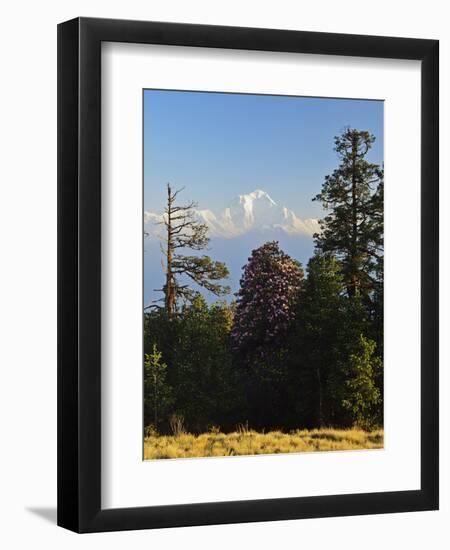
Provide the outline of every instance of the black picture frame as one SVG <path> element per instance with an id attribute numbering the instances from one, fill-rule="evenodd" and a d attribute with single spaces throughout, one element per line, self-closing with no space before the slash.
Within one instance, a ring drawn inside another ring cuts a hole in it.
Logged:
<path id="1" fill-rule="evenodd" d="M 437 40 L 351 35 L 250 28 L 84 18 L 77 18 L 58 25 L 58 525 L 77 532 L 91 532 L 183 526 L 431 510 L 438 509 L 439 478 L 438 355 L 438 248 L 439 104 L 438 89 L 439 44 Z M 367 57 L 421 60 L 421 490 L 158 506 L 101 510 L 101 140 L 101 45 L 102 41 Z"/>

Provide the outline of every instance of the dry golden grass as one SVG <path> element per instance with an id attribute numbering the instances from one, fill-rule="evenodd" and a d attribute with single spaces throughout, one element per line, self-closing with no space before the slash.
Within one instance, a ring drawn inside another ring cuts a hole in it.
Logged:
<path id="1" fill-rule="evenodd" d="M 261 433 L 251 430 L 242 429 L 228 434 L 214 432 L 197 435 L 186 433 L 170 436 L 150 435 L 144 439 L 144 459 L 186 458 L 289 453 L 324 451 L 335 451 L 373 449 L 383 448 L 384 442 L 384 435 L 383 430 L 378 430 L 367 432 L 357 429 L 338 430 L 332 429 L 299 430 L 289 433 L 284 433 L 280 431 Z"/>

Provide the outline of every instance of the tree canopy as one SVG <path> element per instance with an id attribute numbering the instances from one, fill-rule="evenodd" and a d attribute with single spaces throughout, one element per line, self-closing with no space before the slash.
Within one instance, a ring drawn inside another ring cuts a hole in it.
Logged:
<path id="1" fill-rule="evenodd" d="M 331 175 L 326 175 L 321 192 L 313 199 L 321 202 L 328 213 L 320 223 L 321 231 L 315 235 L 316 248 L 324 253 L 332 253 L 341 262 L 343 279 L 349 296 L 361 294 L 367 298 L 371 298 L 375 289 L 382 283 L 381 276 L 383 252 L 383 191 L 384 171 L 379 165 L 368 162 L 366 157 L 376 138 L 368 132 L 347 128 L 341 135 L 335 137 L 335 149 L 341 162 Z"/>
<path id="2" fill-rule="evenodd" d="M 259 430 L 358 426 L 366 430 L 383 424 L 383 169 L 367 158 L 376 137 L 365 131 L 346 129 L 334 142 L 340 164 L 324 180 L 321 191 L 313 200 L 320 201 L 326 212 L 314 237 L 315 250 L 304 271 L 300 262 L 283 251 L 277 241 L 269 241 L 251 251 L 241 276 L 239 289 L 232 302 L 218 301 L 210 305 L 201 292 L 205 290 L 220 298 L 230 290 L 221 282 L 229 275 L 226 265 L 202 253 L 209 243 L 207 226 L 199 221 L 195 213 L 196 203 L 178 204 L 178 191 L 167 185 L 167 202 L 162 223 L 166 231 L 162 249 L 165 262 L 164 307 L 147 310 L 144 319 L 144 425 L 159 433 L 185 429 L 197 433 L 215 429 L 234 430 L 239 425 L 248 425 Z"/>

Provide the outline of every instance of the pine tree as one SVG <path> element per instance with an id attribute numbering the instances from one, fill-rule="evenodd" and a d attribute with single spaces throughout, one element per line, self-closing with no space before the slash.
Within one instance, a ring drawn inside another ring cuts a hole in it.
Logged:
<path id="1" fill-rule="evenodd" d="M 340 373 L 334 372 L 338 369 L 339 351 L 338 338 L 343 320 L 343 287 L 339 264 L 333 256 L 316 253 L 309 261 L 307 267 L 307 277 L 302 286 L 297 306 L 296 326 L 292 336 L 292 351 L 290 358 L 295 384 L 298 388 L 297 403 L 297 411 L 303 425 L 314 427 L 333 424 L 337 410 L 334 393 L 333 382 Z"/>
<path id="2" fill-rule="evenodd" d="M 151 352 L 144 355 L 144 427 L 152 426 L 154 430 L 158 431 L 159 425 L 162 419 L 164 419 L 172 402 L 172 389 L 166 380 L 167 368 L 166 363 L 162 362 L 162 354 L 154 343 Z"/>
<path id="3" fill-rule="evenodd" d="M 163 288 L 165 308 L 168 318 L 172 318 L 175 311 L 177 299 L 182 298 L 188 300 L 192 299 L 195 294 L 188 284 L 180 284 L 179 279 L 185 275 L 198 285 L 218 296 L 226 294 L 230 291 L 229 287 L 221 285 L 217 281 L 228 277 L 229 273 L 225 264 L 218 261 L 213 261 L 210 257 L 205 255 L 199 256 L 182 254 L 181 250 L 186 249 L 198 251 L 204 250 L 209 242 L 207 225 L 198 221 L 195 215 L 194 208 L 198 205 L 194 202 L 179 206 L 176 202 L 178 194 L 184 189 L 173 191 L 169 183 L 167 186 L 167 204 L 165 208 L 163 223 L 166 231 L 165 246 L 162 250 L 165 257 L 165 264 L 166 280 Z"/>
<path id="4" fill-rule="evenodd" d="M 324 253 L 333 253 L 341 263 L 344 281 L 349 298 L 361 294 L 369 303 L 372 299 L 374 290 L 379 290 L 380 280 L 380 267 L 383 255 L 383 171 L 380 166 L 367 161 L 366 157 L 376 138 L 368 132 L 351 129 L 346 129 L 341 136 L 335 137 L 335 149 L 340 159 L 340 166 L 330 175 L 326 176 L 321 191 L 313 200 L 318 200 L 330 212 L 321 222 L 321 232 L 314 235 L 317 249 Z"/>
<path id="5" fill-rule="evenodd" d="M 381 360 L 375 355 L 376 343 L 369 339 L 361 336 L 354 345 L 354 350 L 350 355 L 348 363 L 346 367 L 347 373 L 347 378 L 345 386 L 346 397 L 342 402 L 343 407 L 351 413 L 354 424 L 363 429 L 370 430 L 380 423 L 382 416 L 382 396 L 377 383 L 378 378 L 381 376 L 382 368 Z"/>

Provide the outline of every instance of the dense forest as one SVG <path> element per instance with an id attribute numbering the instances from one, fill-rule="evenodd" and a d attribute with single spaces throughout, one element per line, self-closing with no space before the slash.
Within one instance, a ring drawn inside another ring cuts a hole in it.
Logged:
<path id="1" fill-rule="evenodd" d="M 334 140 L 339 162 L 337 168 L 325 178 L 320 193 L 311 199 L 320 202 L 326 214 L 320 222 L 320 231 L 314 235 L 315 251 L 305 267 L 284 252 L 276 241 L 268 242 L 252 251 L 243 269 L 238 291 L 231 301 L 224 300 L 230 289 L 225 285 L 228 272 L 226 265 L 204 254 L 208 244 L 208 227 L 194 218 L 194 203 L 180 204 L 179 192 L 167 186 L 167 201 L 162 228 L 165 238 L 162 244 L 165 278 L 161 301 L 144 310 L 144 426 L 148 434 L 169 434 L 181 429 L 197 434 L 214 429 L 229 433 L 241 424 L 260 431 L 329 427 L 357 427 L 368 430 L 383 426 L 383 168 L 367 161 L 367 155 L 376 137 L 365 131 L 347 129 Z M 216 303 L 208 304 L 200 290 L 205 290 L 217 296 Z"/>

